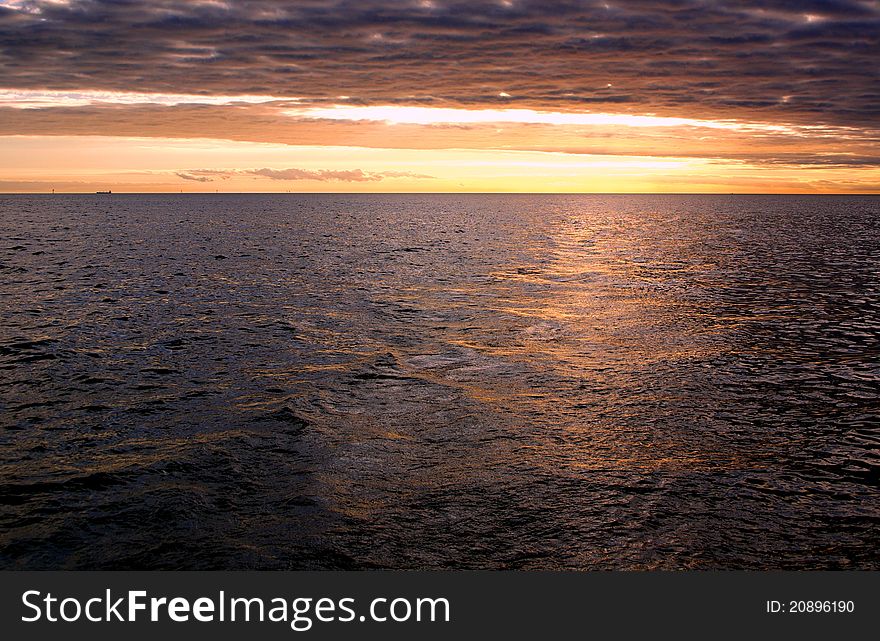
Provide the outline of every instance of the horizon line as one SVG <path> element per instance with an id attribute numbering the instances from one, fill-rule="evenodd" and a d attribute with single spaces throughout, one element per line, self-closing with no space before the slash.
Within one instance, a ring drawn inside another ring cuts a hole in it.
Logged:
<path id="1" fill-rule="evenodd" d="M 864 192 L 585 192 L 540 192 L 470 191 L 427 192 L 419 191 L 360 192 L 356 191 L 224 191 L 145 191 L 141 192 L 131 191 L 108 192 L 88 191 L 66 192 L 61 191 L 55 192 L 8 192 L 0 191 L 0 196 L 34 196 L 73 195 L 83 196 L 96 195 L 106 196 L 121 195 L 252 195 L 426 195 L 595 195 L 645 195 L 666 196 L 687 195 L 716 196 L 746 195 L 753 196 L 880 196 L 880 188 L 878 191 Z"/>

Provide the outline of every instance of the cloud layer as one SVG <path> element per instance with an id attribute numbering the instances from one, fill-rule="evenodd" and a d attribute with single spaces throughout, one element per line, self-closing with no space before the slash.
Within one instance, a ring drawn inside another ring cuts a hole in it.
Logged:
<path id="1" fill-rule="evenodd" d="M 499 190 L 631 190 L 878 191 L 880 171 L 880 0 L 295 0 L 0 0 L 0 162 L 5 189 L 105 189 L 104 184 L 137 189 L 202 190 L 291 189 L 365 191 L 382 189 Z M 66 155 L 72 138 L 88 153 Z"/>
<path id="2" fill-rule="evenodd" d="M 405 171 L 393 171 L 369 172 L 361 169 L 343 170 L 313 170 L 294 168 L 280 169 L 260 168 L 258 169 L 214 170 L 201 169 L 182 172 L 173 172 L 175 176 L 187 181 L 202 182 L 211 182 L 217 179 L 228 179 L 234 176 L 246 176 L 261 177 L 279 181 L 314 181 L 325 182 L 329 181 L 350 182 L 374 182 L 389 178 L 430 179 L 434 176 Z"/>
<path id="3" fill-rule="evenodd" d="M 739 117 L 760 114 L 775 121 L 863 126 L 876 125 L 880 116 L 877 61 L 880 57 L 880 3 L 874 0 L 728 1 L 689 0 L 525 1 L 448 1 L 304 0 L 289 2 L 267 0 L 137 1 L 127 0 L 0 0 L 0 86 L 23 89 L 82 89 L 187 94 L 288 96 L 319 104 L 337 102 L 342 94 L 354 104 L 411 104 L 497 108 L 504 105 L 561 110 L 597 110 L 679 116 Z"/>

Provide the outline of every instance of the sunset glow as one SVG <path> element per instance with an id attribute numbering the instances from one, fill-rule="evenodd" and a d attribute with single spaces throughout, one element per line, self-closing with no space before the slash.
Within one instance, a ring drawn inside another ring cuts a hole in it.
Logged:
<path id="1" fill-rule="evenodd" d="M 730 6 L 723 11 L 695 5 L 685 22 L 673 11 L 587 3 L 550 12 L 538 3 L 478 3 L 465 10 L 452 1 L 386 6 L 215 2 L 127 5 L 99 2 L 33 0 L 0 2 L 0 41 L 5 61 L 0 80 L 0 149 L 4 150 L 0 190 L 5 191 L 368 191 L 731 191 L 875 193 L 880 190 L 876 104 L 865 92 L 872 65 L 852 60 L 842 67 L 827 51 L 856 56 L 876 43 L 877 31 L 865 26 L 880 18 L 876 1 L 845 7 L 828 4 L 797 11 Z M 240 34 L 260 33 L 260 45 L 247 45 L 219 36 L 232 24 Z M 748 35 L 741 44 L 726 39 L 733 28 Z M 508 30 L 532 33 L 525 39 L 508 36 Z"/>
<path id="2" fill-rule="evenodd" d="M 703 120 L 642 115 L 595 113 L 547 112 L 528 109 L 464 109 L 400 106 L 359 106 L 351 107 L 336 105 L 329 108 L 309 108 L 286 111 L 293 116 L 338 120 L 365 120 L 382 121 L 391 124 L 408 124 L 427 125 L 450 124 L 506 123 L 556 125 L 561 126 L 614 126 L 637 127 L 701 127 L 713 129 L 742 129 L 772 131 L 789 131 L 787 127 L 776 125 Z"/>
<path id="3" fill-rule="evenodd" d="M 0 568 L 7 570 L 9 639 L 41 639 L 74 623 L 113 635 L 120 624 L 157 631 L 254 626 L 285 636 L 314 629 L 318 638 L 388 632 L 389 638 L 517 636 L 545 627 L 550 638 L 611 628 L 643 637 L 681 633 L 692 610 L 694 635 L 786 629 L 792 639 L 811 638 L 820 619 L 847 637 L 873 614 L 866 572 L 880 568 L 880 278 L 880 0 L 0 0 L 0 470 Z M 667 590 L 647 576 L 642 590 L 603 590 L 598 575 L 724 575 L 735 572 L 728 596 L 692 582 L 702 599 Z M 474 576 L 535 576 L 539 588 L 482 590 Z"/>

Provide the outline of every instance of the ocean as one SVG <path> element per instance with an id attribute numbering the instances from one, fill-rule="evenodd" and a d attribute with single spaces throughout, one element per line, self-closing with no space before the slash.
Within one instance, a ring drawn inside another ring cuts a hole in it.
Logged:
<path id="1" fill-rule="evenodd" d="M 0 567 L 8 569 L 273 569 L 460 568 L 483 569 L 880 569 L 880 197 L 692 195 L 112 195 L 0 195 Z"/>

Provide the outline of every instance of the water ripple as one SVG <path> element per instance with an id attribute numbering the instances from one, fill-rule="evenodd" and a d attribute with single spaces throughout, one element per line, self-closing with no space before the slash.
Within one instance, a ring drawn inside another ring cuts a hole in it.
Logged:
<path id="1" fill-rule="evenodd" d="M 653 196 L 116 196 L 0 196 L 0 471 L 0 565 L 7 568 L 879 568 L 880 537 L 880 201 L 874 197 Z"/>

